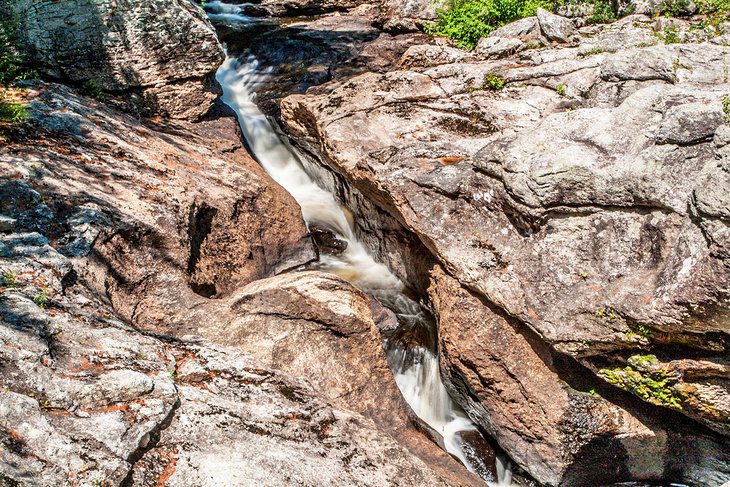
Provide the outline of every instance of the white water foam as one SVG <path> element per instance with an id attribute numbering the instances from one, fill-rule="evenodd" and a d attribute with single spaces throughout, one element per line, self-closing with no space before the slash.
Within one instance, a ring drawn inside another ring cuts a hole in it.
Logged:
<path id="1" fill-rule="evenodd" d="M 257 20 L 242 13 L 243 7 L 248 4 L 234 5 L 215 0 L 216 1 L 210 1 L 205 3 L 205 9 L 209 17 L 213 20 L 226 20 L 240 22 L 249 22 Z"/>
<path id="2" fill-rule="evenodd" d="M 382 264 L 375 261 L 356 236 L 348 216 L 332 194 L 318 186 L 306 172 L 294 150 L 285 143 L 255 103 L 256 86 L 266 80 L 267 72 L 259 69 L 258 62 L 252 58 L 243 63 L 229 56 L 217 73 L 217 79 L 223 88 L 223 101 L 235 111 L 244 136 L 255 157 L 272 178 L 289 192 L 301 206 L 304 219 L 309 224 L 315 223 L 329 229 L 348 244 L 346 250 L 339 256 L 322 256 L 319 268 L 338 274 L 359 288 L 398 307 L 399 317 L 408 316 L 416 320 L 421 312 L 421 307 L 403 293 L 403 283 Z M 458 432 L 477 428 L 449 395 L 441 379 L 437 355 L 424 348 L 407 351 L 396 347 L 390 350 L 389 357 L 397 383 L 404 397 L 417 415 L 443 436 L 445 449 L 460 460 L 473 472 L 477 469 L 466 457 Z M 501 486 L 510 485 L 511 471 L 504 467 L 497 485 Z M 406 353 L 411 353 L 415 360 L 406 360 Z"/>

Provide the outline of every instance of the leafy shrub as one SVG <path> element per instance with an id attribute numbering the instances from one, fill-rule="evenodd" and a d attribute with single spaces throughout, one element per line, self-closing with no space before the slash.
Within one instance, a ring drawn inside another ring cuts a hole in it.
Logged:
<path id="1" fill-rule="evenodd" d="M 501 76 L 494 74 L 489 74 L 485 76 L 484 83 L 484 88 L 496 91 L 500 90 L 504 87 L 505 81 Z"/>
<path id="2" fill-rule="evenodd" d="M 457 46 L 470 50 L 474 49 L 480 38 L 487 36 L 495 29 L 512 21 L 525 17 L 534 15 L 539 7 L 553 9 L 555 5 L 551 0 L 449 0 L 445 8 L 437 10 L 438 18 L 436 22 L 428 25 L 426 29 L 427 33 L 446 37 L 456 41 Z"/>
<path id="3" fill-rule="evenodd" d="M 104 91 L 99 84 L 97 80 L 93 79 L 89 79 L 83 84 L 82 88 L 82 92 L 86 95 L 96 100 L 101 100 L 104 95 Z"/>
<path id="4" fill-rule="evenodd" d="M 717 27 L 720 23 L 730 21 L 730 0 L 698 0 L 696 3 L 700 13 L 706 16 L 704 23 L 706 25 L 711 25 Z"/>
<path id="5" fill-rule="evenodd" d="M 659 9 L 662 14 L 669 17 L 677 17 L 682 15 L 686 13 L 688 8 L 690 4 L 690 0 L 662 0 L 659 6 Z"/>
<path id="6" fill-rule="evenodd" d="M 0 123 L 15 124 L 21 123 L 27 120 L 28 116 L 28 111 L 25 103 L 16 102 L 6 97 L 0 91 Z"/>
<path id="7" fill-rule="evenodd" d="M 673 44 L 680 43 L 680 39 L 677 28 L 668 27 L 664 29 L 663 38 L 665 44 Z"/>
<path id="8" fill-rule="evenodd" d="M 593 0 L 586 3 L 593 3 L 593 9 L 588 21 L 594 24 L 610 23 L 633 13 L 635 9 L 635 5 L 632 1 L 624 4 L 620 2 L 613 0 Z"/>
<path id="9" fill-rule="evenodd" d="M 41 308 L 45 308 L 48 306 L 49 302 L 49 297 L 45 288 L 33 298 L 33 300 L 37 306 Z"/>
<path id="10" fill-rule="evenodd" d="M 15 19 L 4 16 L 0 16 L 0 84 L 5 86 L 29 78 L 37 77 L 37 73 L 23 66 L 23 59 L 19 52 L 18 48 L 20 43 L 18 34 L 19 28 L 19 22 Z"/>

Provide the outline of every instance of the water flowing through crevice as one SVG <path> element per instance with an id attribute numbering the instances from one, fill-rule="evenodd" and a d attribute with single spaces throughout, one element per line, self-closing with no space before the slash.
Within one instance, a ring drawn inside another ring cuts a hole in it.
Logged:
<path id="1" fill-rule="evenodd" d="M 333 194 L 320 187 L 305 170 L 296 153 L 276 131 L 273 124 L 261 111 L 255 102 L 256 88 L 266 79 L 267 71 L 259 69 L 257 60 L 251 57 L 241 60 L 229 56 L 218 72 L 217 79 L 223 89 L 223 101 L 235 111 L 245 139 L 253 155 L 274 180 L 290 193 L 300 205 L 303 216 L 308 225 L 327 229 L 348 245 L 340 255 L 322 255 L 315 268 L 339 275 L 360 289 L 370 294 L 396 313 L 399 324 L 398 330 L 384 341 L 389 362 L 403 396 L 417 415 L 443 437 L 444 448 L 471 470 L 487 480 L 497 480 L 493 485 L 511 485 L 511 473 L 506 460 L 500 458 L 496 469 L 500 474 L 498 479 L 490 479 L 491 466 L 480 464 L 479 457 L 468 455 L 459 433 L 476 431 L 476 427 L 450 396 L 441 379 L 437 350 L 436 328 L 432 318 L 421 305 L 406 295 L 404 284 L 384 265 L 376 261 L 356 236 L 351 214 L 336 200 Z M 216 5 L 217 14 L 239 15 L 224 4 Z"/>

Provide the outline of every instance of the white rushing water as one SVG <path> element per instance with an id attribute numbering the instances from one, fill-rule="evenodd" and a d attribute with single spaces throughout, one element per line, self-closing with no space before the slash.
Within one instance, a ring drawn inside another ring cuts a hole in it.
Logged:
<path id="1" fill-rule="evenodd" d="M 318 186 L 305 170 L 295 151 L 284 142 L 271 123 L 254 102 L 257 85 L 266 79 L 267 71 L 261 71 L 255 58 L 245 62 L 229 57 L 217 72 L 217 79 L 223 89 L 223 101 L 235 111 L 244 136 L 254 156 L 273 179 L 288 191 L 300 205 L 306 224 L 316 224 L 330 230 L 347 243 L 346 251 L 337 256 L 323 256 L 318 268 L 340 275 L 359 288 L 377 297 L 399 314 L 399 320 L 418 321 L 423 312 L 420 306 L 405 295 L 403 283 L 382 264 L 376 262 L 356 236 L 349 216 L 331 193 Z M 389 359 L 398 385 L 404 397 L 418 416 L 443 436 L 446 450 L 458 458 L 472 471 L 480 470 L 480 466 L 471 465 L 464 451 L 458 432 L 476 429 L 474 425 L 449 395 L 441 379 L 438 358 L 433 352 L 421 347 L 409 349 L 393 347 L 389 350 Z M 498 485 L 510 485 L 511 472 L 504 466 Z"/>
<path id="2" fill-rule="evenodd" d="M 224 20 L 242 22 L 254 21 L 254 18 L 247 16 L 242 13 L 244 7 L 252 4 L 246 4 L 234 5 L 215 0 L 216 1 L 209 1 L 205 3 L 205 8 L 209 17 L 214 20 Z"/>

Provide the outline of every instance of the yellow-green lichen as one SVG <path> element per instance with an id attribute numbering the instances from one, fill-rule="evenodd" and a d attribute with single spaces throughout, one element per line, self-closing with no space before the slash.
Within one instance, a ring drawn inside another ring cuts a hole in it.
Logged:
<path id="1" fill-rule="evenodd" d="M 601 369 L 598 374 L 611 384 L 634 394 L 646 401 L 656 405 L 663 406 L 677 410 L 683 410 L 681 393 L 673 388 L 677 381 L 677 377 L 658 367 L 653 366 L 659 363 L 656 357 L 652 355 L 634 355 L 629 360 L 629 365 L 623 368 L 609 369 Z M 636 370 L 638 368 L 643 370 Z"/>

